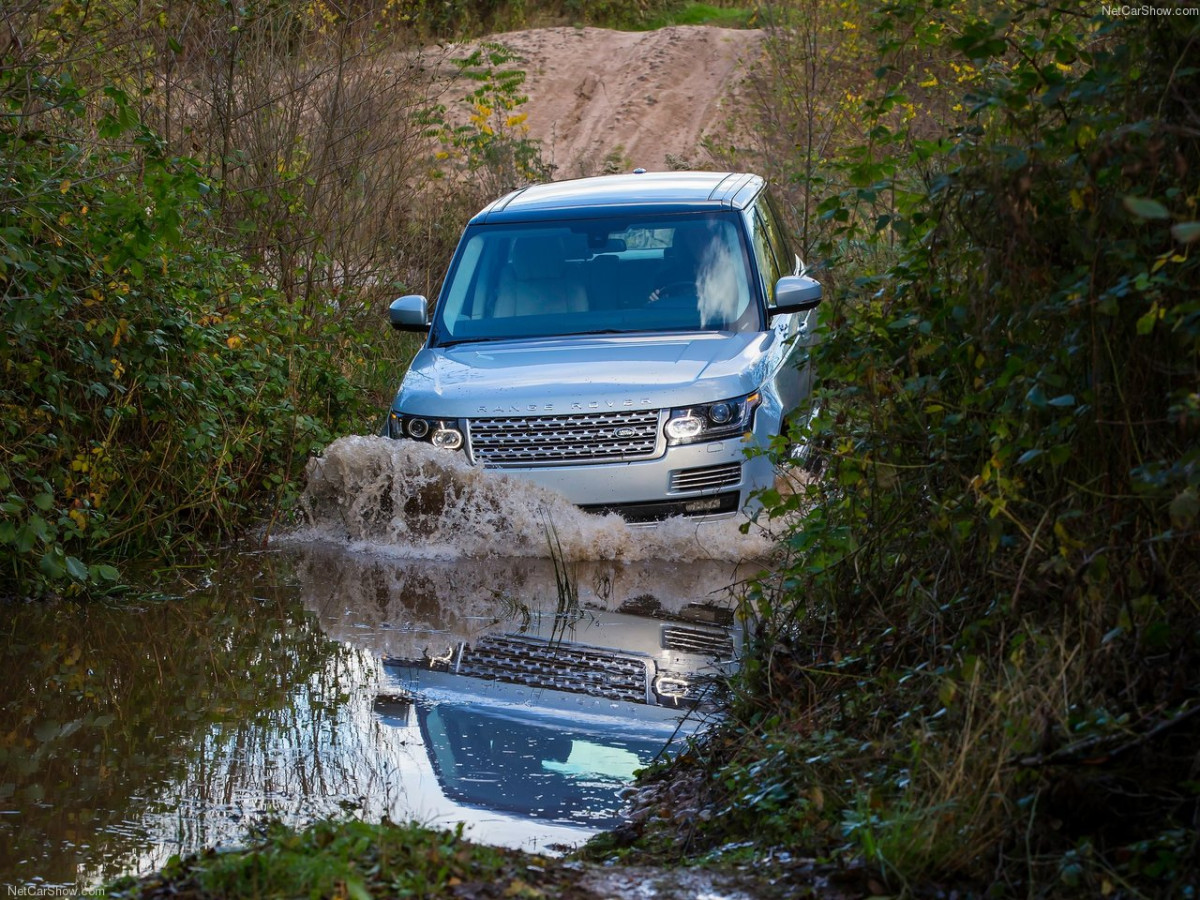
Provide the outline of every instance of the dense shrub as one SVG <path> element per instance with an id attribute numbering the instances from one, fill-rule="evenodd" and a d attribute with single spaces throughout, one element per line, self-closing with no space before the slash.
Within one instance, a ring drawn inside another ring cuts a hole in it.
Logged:
<path id="1" fill-rule="evenodd" d="M 1000 892 L 1110 894 L 1119 888 L 1178 896 L 1196 888 L 1198 792 L 1195 776 L 1200 680 L 1198 385 L 1200 381 L 1200 215 L 1200 120 L 1192 99 L 1200 92 L 1200 16 L 1106 16 L 1093 8 L 1010 1 L 983 15 L 960 4 L 903 0 L 843 26 L 870 30 L 880 49 L 879 81 L 853 96 L 859 139 L 790 163 L 797 190 L 818 183 L 825 197 L 797 196 L 793 209 L 810 212 L 808 248 L 841 288 L 826 309 L 827 339 L 815 354 L 825 382 L 816 433 L 801 437 L 825 447 L 823 476 L 793 496 L 766 495 L 768 518 L 795 517 L 784 538 L 791 562 L 755 589 L 753 611 L 764 641 L 736 727 L 713 746 L 731 823 L 827 852 L 852 850 L 894 888 L 939 876 L 993 882 Z M 804 25 L 793 22 L 774 33 L 780 68 L 812 60 Z M 790 134 L 810 134 L 801 118 L 820 109 L 797 104 Z"/>
<path id="2" fill-rule="evenodd" d="M 157 553 L 183 544 L 232 534 L 266 511 L 312 448 L 356 411 L 354 395 L 319 336 L 311 336 L 297 307 L 257 280 L 237 258 L 212 246 L 205 226 L 207 185 L 190 160 L 170 157 L 156 135 L 142 125 L 124 93 L 110 82 L 101 95 L 80 88 L 66 68 L 50 69 L 34 57 L 0 69 L 0 98 L 11 112 L 0 124 L 0 456 L 0 592 L 66 591 L 117 579 L 114 562 L 134 552 Z"/>

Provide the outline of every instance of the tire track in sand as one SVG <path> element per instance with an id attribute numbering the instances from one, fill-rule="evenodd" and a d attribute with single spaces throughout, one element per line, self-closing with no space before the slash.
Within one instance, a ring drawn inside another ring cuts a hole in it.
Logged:
<path id="1" fill-rule="evenodd" d="M 529 136 L 542 142 L 544 159 L 555 166 L 555 179 L 600 173 L 609 154 L 619 156 L 623 164 L 654 170 L 669 168 L 669 157 L 701 166 L 707 155 L 700 146 L 704 136 L 726 134 L 727 120 L 745 74 L 761 53 L 763 32 L 700 26 L 673 26 L 650 32 L 622 32 L 596 28 L 555 27 L 506 33 L 489 37 L 521 55 L 525 69 Z"/>

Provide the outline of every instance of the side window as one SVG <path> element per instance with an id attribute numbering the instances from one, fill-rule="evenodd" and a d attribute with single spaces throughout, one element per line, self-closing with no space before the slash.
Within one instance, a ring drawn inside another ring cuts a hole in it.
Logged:
<path id="1" fill-rule="evenodd" d="M 769 241 L 773 250 L 781 275 L 797 274 L 797 262 L 796 257 L 790 247 L 782 221 L 772 200 L 764 193 L 760 207 L 763 213 Z"/>
<path id="2" fill-rule="evenodd" d="M 748 223 L 752 231 L 751 240 L 756 263 L 769 305 L 774 303 L 775 283 L 783 274 L 775 253 L 766 219 L 756 205 L 751 212 Z"/>
<path id="3" fill-rule="evenodd" d="M 453 334 L 454 326 L 460 319 L 473 317 L 475 313 L 469 300 L 471 288 L 475 283 L 480 259 L 484 249 L 484 237 L 477 234 L 469 239 L 463 249 L 451 281 L 444 286 L 446 295 L 443 307 L 442 318 Z"/>

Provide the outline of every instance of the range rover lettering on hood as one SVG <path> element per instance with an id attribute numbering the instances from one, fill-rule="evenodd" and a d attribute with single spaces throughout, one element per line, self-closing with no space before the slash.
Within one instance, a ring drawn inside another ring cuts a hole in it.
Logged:
<path id="1" fill-rule="evenodd" d="M 477 408 L 477 412 L 482 415 L 506 415 L 536 413 L 575 412 L 588 412 L 615 409 L 646 409 L 653 405 L 649 397 L 639 399 L 578 401 L 561 404 L 550 403 L 520 404 L 513 404 L 492 406 L 482 405 Z"/>

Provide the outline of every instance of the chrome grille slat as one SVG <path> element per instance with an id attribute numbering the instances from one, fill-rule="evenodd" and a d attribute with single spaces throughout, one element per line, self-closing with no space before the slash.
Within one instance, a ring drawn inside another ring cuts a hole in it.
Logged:
<path id="1" fill-rule="evenodd" d="M 457 674 L 540 688 L 578 693 L 609 699 L 643 703 L 648 702 L 650 671 L 644 659 L 573 645 L 555 645 L 513 636 L 489 635 L 481 638 L 472 646 L 463 649 L 455 670 Z"/>
<path id="2" fill-rule="evenodd" d="M 662 630 L 661 643 L 664 649 L 709 655 L 724 659 L 731 659 L 734 654 L 734 644 L 732 636 L 727 631 L 718 631 L 680 625 L 665 625 Z"/>
<path id="3" fill-rule="evenodd" d="M 658 453 L 660 413 L 656 410 L 601 412 L 558 416 L 517 416 L 471 419 L 467 423 L 471 451 L 476 461 L 486 466 L 511 466 L 533 463 L 651 459 Z"/>
<path id="4" fill-rule="evenodd" d="M 735 462 L 711 466 L 673 471 L 670 476 L 670 491 L 686 491 L 737 485 L 741 479 L 741 464 Z"/>

